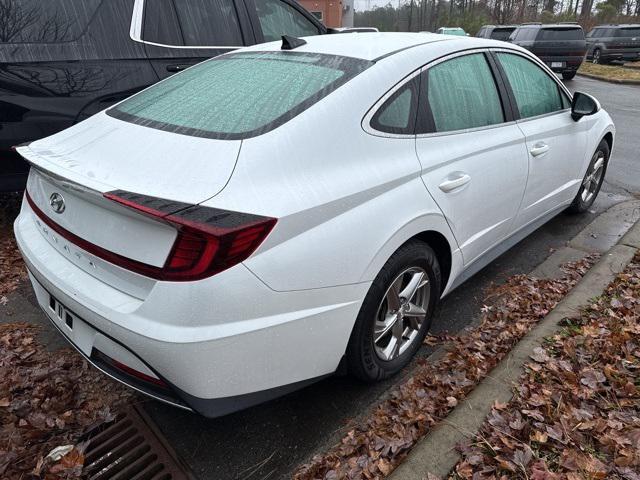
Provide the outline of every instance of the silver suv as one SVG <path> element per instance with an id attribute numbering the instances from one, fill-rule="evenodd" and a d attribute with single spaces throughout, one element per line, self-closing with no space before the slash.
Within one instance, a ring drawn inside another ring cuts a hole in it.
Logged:
<path id="1" fill-rule="evenodd" d="M 614 60 L 625 61 L 633 61 L 640 60 L 640 24 L 627 25 L 600 25 L 591 30 L 586 37 L 587 45 L 588 49 L 586 58 L 594 63 L 606 64 Z"/>

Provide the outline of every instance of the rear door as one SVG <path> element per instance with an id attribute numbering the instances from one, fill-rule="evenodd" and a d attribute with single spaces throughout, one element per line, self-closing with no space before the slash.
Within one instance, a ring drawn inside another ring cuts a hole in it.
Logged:
<path id="1" fill-rule="evenodd" d="M 458 54 L 431 65 L 424 71 L 420 97 L 420 123 L 416 143 L 417 154 L 422 165 L 422 178 L 428 190 L 443 212 L 456 238 L 467 265 L 509 235 L 525 189 L 527 174 L 527 161 L 523 134 L 512 119 L 509 106 L 504 102 L 506 95 L 492 70 L 485 52 L 476 51 L 472 53 Z"/>
<path id="2" fill-rule="evenodd" d="M 145 0 L 143 9 L 137 12 L 137 29 L 140 41 L 144 43 L 147 55 L 151 61 L 158 76 L 162 79 L 207 59 L 256 42 L 249 22 L 244 3 L 239 0 Z"/>
<path id="3" fill-rule="evenodd" d="M 557 79 L 532 60 L 515 52 L 498 51 L 494 54 L 502 69 L 519 117 L 517 124 L 526 138 L 529 176 L 520 212 L 516 221 L 515 228 L 523 227 L 573 199 L 579 187 L 585 157 L 587 122 L 575 122 L 570 115 L 570 100 L 558 83 Z"/>
<path id="4" fill-rule="evenodd" d="M 615 31 L 615 36 L 613 39 L 611 48 L 618 49 L 621 51 L 623 60 L 640 60 L 640 26 L 634 25 L 635 26 L 621 27 Z"/>

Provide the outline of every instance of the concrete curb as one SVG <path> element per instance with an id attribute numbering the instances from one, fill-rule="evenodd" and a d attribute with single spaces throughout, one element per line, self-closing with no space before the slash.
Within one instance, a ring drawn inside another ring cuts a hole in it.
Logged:
<path id="1" fill-rule="evenodd" d="M 455 448 L 457 444 L 475 435 L 490 412 L 494 401 L 507 402 L 512 398 L 512 388 L 523 372 L 523 365 L 528 361 L 533 349 L 541 345 L 543 339 L 559 330 L 558 323 L 565 318 L 573 316 L 589 303 L 590 299 L 599 295 L 628 264 L 640 248 L 640 221 L 638 221 L 588 272 L 560 303 L 534 329 L 530 331 L 470 394 L 437 426 L 413 448 L 408 456 L 390 476 L 390 480 L 423 480 L 429 472 L 445 479 L 461 458 Z"/>
<path id="2" fill-rule="evenodd" d="M 631 80 L 611 79 L 604 77 L 596 75 L 578 72 L 577 75 L 592 79 L 598 80 L 610 83 L 628 85 L 640 85 L 640 80 Z"/>

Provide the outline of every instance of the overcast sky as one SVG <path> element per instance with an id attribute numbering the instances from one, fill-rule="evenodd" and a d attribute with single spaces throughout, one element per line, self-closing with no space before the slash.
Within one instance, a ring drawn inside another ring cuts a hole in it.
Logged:
<path id="1" fill-rule="evenodd" d="M 391 0 L 391 2 L 388 0 L 355 0 L 355 10 L 361 11 L 369 8 L 373 8 L 377 6 L 383 6 L 387 4 L 387 3 L 391 3 L 396 8 L 398 4 L 398 0 Z"/>

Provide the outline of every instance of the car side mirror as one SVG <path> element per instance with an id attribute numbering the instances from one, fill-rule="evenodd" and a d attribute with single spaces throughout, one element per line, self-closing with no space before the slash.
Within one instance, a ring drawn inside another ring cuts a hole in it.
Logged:
<path id="1" fill-rule="evenodd" d="M 574 92 L 571 108 L 571 115 L 574 121 L 578 121 L 584 116 L 588 116 L 597 113 L 600 109 L 600 104 L 595 98 L 588 94 L 580 92 Z"/>

